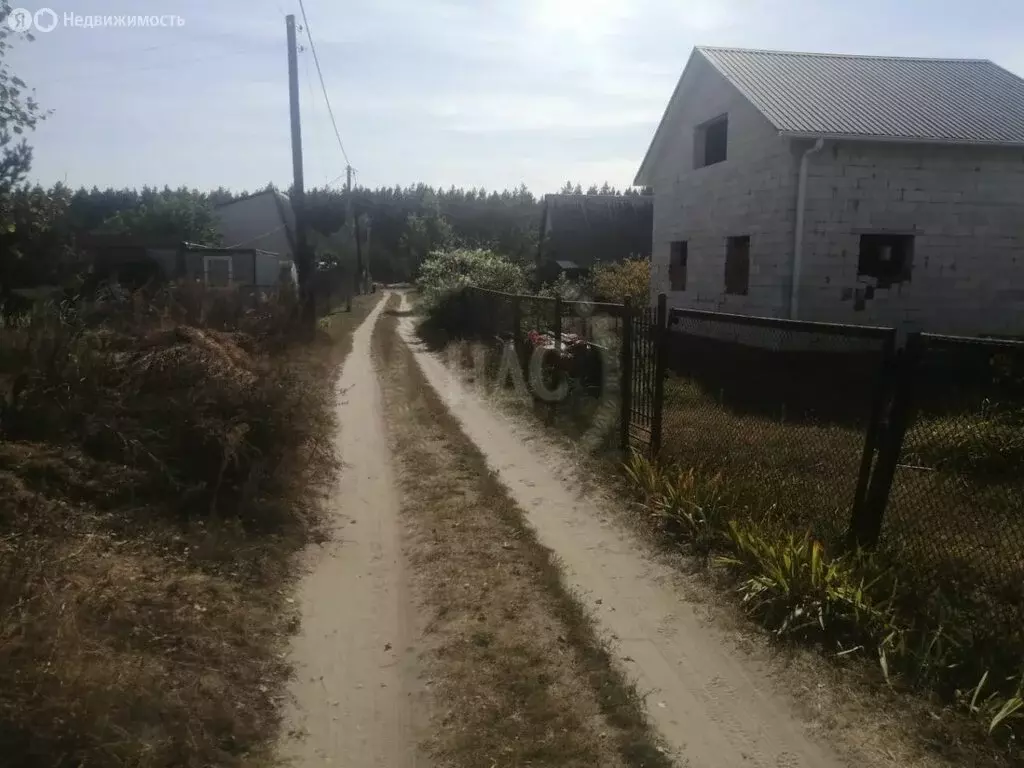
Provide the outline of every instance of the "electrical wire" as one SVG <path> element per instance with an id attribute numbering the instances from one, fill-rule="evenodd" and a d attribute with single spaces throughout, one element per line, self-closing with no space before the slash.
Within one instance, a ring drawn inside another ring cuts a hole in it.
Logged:
<path id="1" fill-rule="evenodd" d="M 309 24 L 303 0 L 299 0 L 299 5 L 306 33 L 323 92 L 326 105 L 339 146 L 347 165 L 351 164 L 343 143 L 332 106 L 329 97 L 315 45 L 313 41 Z"/>
<path id="2" fill-rule="evenodd" d="M 226 247 L 232 249 L 241 247 L 258 240 L 276 233 L 286 228 L 288 224 L 282 224 L 276 228 Z"/>

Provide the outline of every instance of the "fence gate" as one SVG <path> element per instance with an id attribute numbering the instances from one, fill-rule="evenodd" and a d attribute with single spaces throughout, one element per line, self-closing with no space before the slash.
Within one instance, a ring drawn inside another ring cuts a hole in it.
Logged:
<path id="1" fill-rule="evenodd" d="M 657 308 L 645 308 L 634 310 L 627 306 L 623 325 L 622 398 L 623 444 L 625 448 L 634 448 L 651 455 L 656 454 L 660 443 L 660 403 L 664 372 L 663 338 L 665 310 L 663 296 Z"/>

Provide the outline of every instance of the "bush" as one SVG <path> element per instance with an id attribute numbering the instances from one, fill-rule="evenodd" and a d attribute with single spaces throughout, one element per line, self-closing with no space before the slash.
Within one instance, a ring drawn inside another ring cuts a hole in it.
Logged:
<path id="1" fill-rule="evenodd" d="M 592 275 L 594 293 L 597 300 L 616 303 L 623 303 L 628 299 L 633 302 L 634 306 L 647 307 L 650 301 L 650 260 L 642 257 L 633 257 L 620 263 L 600 264 L 594 268 Z"/>
<path id="2" fill-rule="evenodd" d="M 523 293 L 527 287 L 526 273 L 521 265 L 501 255 L 488 250 L 459 248 L 451 250 L 432 252 L 422 264 L 417 282 L 421 306 L 429 315 L 440 308 L 444 302 L 464 288 L 471 285 L 481 288 L 512 293 Z"/>
<path id="3" fill-rule="evenodd" d="M 1024 730 L 1024 679 L 1020 659 L 1021 629 L 994 625 L 966 594 L 890 551 L 832 551 L 808 532 L 788 530 L 768 515 L 756 516 L 740 505 L 752 489 L 728 490 L 721 475 L 708 475 L 697 468 L 664 467 L 634 453 L 623 469 L 640 508 L 662 529 L 700 554 L 718 553 L 715 562 L 729 572 L 747 611 L 780 639 L 817 643 L 838 657 L 859 655 L 877 660 L 886 679 L 928 691 L 974 715 L 1013 752 Z"/>
<path id="4" fill-rule="evenodd" d="M 579 301 L 591 299 L 593 295 L 593 289 L 589 276 L 585 277 L 578 281 L 571 280 L 566 274 L 562 273 L 552 282 L 543 284 L 537 292 L 538 296 L 549 298 L 559 297 L 565 301 Z"/>
<path id="5" fill-rule="evenodd" d="M 255 307 L 235 294 L 218 293 L 215 302 L 190 289 L 171 288 L 155 296 L 104 294 L 95 302 L 38 307 L 23 324 L 0 337 L 0 382 L 5 388 L 0 424 L 0 751 L 15 765 L 152 766 L 261 765 L 281 716 L 274 697 L 289 671 L 277 652 L 290 619 L 281 589 L 295 553 L 318 532 L 317 498 L 332 477 L 333 459 L 329 451 L 332 392 L 328 348 L 286 344 L 292 313 L 277 301 Z M 218 329 L 201 326 L 204 319 L 216 318 Z"/>

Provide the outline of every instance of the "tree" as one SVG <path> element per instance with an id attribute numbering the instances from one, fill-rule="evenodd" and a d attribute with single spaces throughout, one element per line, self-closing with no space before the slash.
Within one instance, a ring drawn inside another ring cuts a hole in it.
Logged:
<path id="1" fill-rule="evenodd" d="M 32 35 L 15 33 L 6 22 L 11 10 L 8 0 L 0 0 L 0 195 L 6 195 L 24 181 L 31 165 L 32 152 L 24 136 L 26 132 L 35 128 L 39 120 L 45 119 L 46 115 L 23 80 L 13 74 L 7 62 L 7 55 L 14 41 L 20 38 L 31 41 Z"/>
<path id="2" fill-rule="evenodd" d="M 6 22 L 11 10 L 8 0 L 0 0 L 0 300 L 7 304 L 14 288 L 55 280 L 70 252 L 65 217 L 69 197 L 68 190 L 58 184 L 52 196 L 40 187 L 28 188 L 24 182 L 31 167 L 32 151 L 23 135 L 47 117 L 22 79 L 13 74 L 9 66 L 7 56 L 14 42 L 20 39 L 31 41 L 31 35 L 15 33 Z"/>
<path id="3" fill-rule="evenodd" d="M 406 258 L 404 279 L 410 279 L 415 273 L 419 266 L 431 252 L 442 250 L 453 244 L 454 236 L 451 224 L 442 216 L 435 211 L 424 215 L 412 214 L 406 220 L 406 225 L 400 241 L 400 246 Z"/>
<path id="4" fill-rule="evenodd" d="M 122 234 L 168 241 L 184 241 L 205 244 L 219 244 L 220 237 L 215 225 L 215 216 L 207 199 L 198 192 L 163 190 L 136 208 L 119 211 L 104 222 L 99 229 L 101 233 Z"/>
<path id="5" fill-rule="evenodd" d="M 6 227 L 0 229 L 0 287 L 5 301 L 9 300 L 12 290 L 43 285 L 56 285 L 65 282 L 77 265 L 67 214 L 71 197 L 70 190 L 59 184 L 50 190 L 39 187 L 20 186 L 3 194 Z"/>

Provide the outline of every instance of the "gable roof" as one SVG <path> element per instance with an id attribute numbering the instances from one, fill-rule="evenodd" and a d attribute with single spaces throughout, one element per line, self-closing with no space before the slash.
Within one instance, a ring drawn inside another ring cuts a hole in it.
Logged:
<path id="1" fill-rule="evenodd" d="M 1024 146 L 1024 80 L 986 59 L 937 59 L 805 53 L 698 46 L 690 56 L 704 58 L 785 136 L 1008 146 Z M 639 180 L 654 148 L 653 142 L 638 176 Z M 672 101 L 680 95 L 678 85 Z M 655 140 L 664 130 L 660 125 Z"/>

